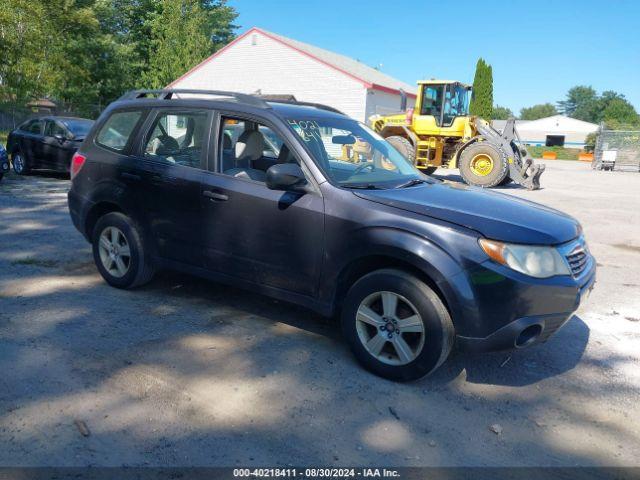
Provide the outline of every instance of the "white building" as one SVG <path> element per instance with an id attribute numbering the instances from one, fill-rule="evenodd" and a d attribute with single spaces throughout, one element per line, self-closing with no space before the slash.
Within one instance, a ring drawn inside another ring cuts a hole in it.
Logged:
<path id="1" fill-rule="evenodd" d="M 168 86 L 172 88 L 226 90 L 244 93 L 279 94 L 293 94 L 297 100 L 327 104 L 360 121 L 365 121 L 372 115 L 378 113 L 382 114 L 400 111 L 401 89 L 407 93 L 407 107 L 413 107 L 417 88 L 389 76 L 354 59 L 254 27 L 218 51 Z"/>
<path id="2" fill-rule="evenodd" d="M 519 120 L 516 121 L 516 128 L 523 143 L 536 146 L 563 146 L 569 148 L 583 148 L 588 134 L 597 131 L 599 125 L 575 119 L 561 115 L 555 115 L 553 116 L 531 121 Z M 502 120 L 495 120 L 491 122 L 495 128 L 501 131 L 504 127 L 506 121 Z"/>

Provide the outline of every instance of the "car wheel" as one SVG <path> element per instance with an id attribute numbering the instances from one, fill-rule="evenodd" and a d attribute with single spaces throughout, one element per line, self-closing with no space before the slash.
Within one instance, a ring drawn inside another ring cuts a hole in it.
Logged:
<path id="1" fill-rule="evenodd" d="M 12 154 L 12 162 L 13 168 L 15 173 L 19 175 L 25 175 L 29 173 L 30 169 L 28 162 L 21 152 L 17 151 Z"/>
<path id="2" fill-rule="evenodd" d="M 346 296 L 342 311 L 341 320 L 344 335 L 357 359 L 368 370 L 387 379 L 405 381 L 418 379 L 434 371 L 445 361 L 451 350 L 454 339 L 454 328 L 448 310 L 435 292 L 427 285 L 413 275 L 394 269 L 383 269 L 365 275 L 352 286 Z"/>
<path id="3" fill-rule="evenodd" d="M 153 277 L 154 269 L 141 231 L 131 218 L 121 213 L 113 212 L 100 217 L 94 228 L 92 239 L 94 261 L 103 278 L 111 285 L 118 288 L 132 288 L 145 284 Z"/>

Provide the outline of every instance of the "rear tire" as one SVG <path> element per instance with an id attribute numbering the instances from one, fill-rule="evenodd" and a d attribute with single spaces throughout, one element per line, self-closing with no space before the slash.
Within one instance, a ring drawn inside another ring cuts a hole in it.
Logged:
<path id="1" fill-rule="evenodd" d="M 17 151 L 12 154 L 12 162 L 13 168 L 15 173 L 19 175 L 26 175 L 30 173 L 30 167 L 28 162 L 26 158 L 20 151 Z"/>
<path id="2" fill-rule="evenodd" d="M 402 271 L 393 269 L 381 269 L 365 275 L 352 286 L 346 296 L 341 315 L 341 322 L 344 335 L 358 361 L 368 370 L 384 378 L 400 381 L 415 380 L 431 373 L 445 361 L 451 350 L 454 340 L 454 328 L 448 310 L 435 292 L 423 282 L 414 276 Z"/>
<path id="3" fill-rule="evenodd" d="M 404 137 L 400 136 L 391 136 L 386 138 L 386 142 L 387 141 L 413 165 L 415 165 L 415 151 L 414 147 L 408 139 Z"/>
<path id="4" fill-rule="evenodd" d="M 102 277 L 112 286 L 125 289 L 137 287 L 149 282 L 155 273 L 141 230 L 131 218 L 119 212 L 113 212 L 105 215 L 98 220 L 93 230 L 92 241 L 94 261 Z"/>
<path id="5" fill-rule="evenodd" d="M 477 142 L 465 148 L 460 157 L 459 166 L 460 173 L 466 184 L 487 188 L 492 188 L 502 183 L 508 175 L 508 165 L 506 161 L 500 153 L 494 146 L 487 142 Z"/>

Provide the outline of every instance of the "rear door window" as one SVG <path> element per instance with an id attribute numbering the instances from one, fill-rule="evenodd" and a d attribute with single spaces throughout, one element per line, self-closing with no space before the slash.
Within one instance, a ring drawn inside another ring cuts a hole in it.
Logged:
<path id="1" fill-rule="evenodd" d="M 208 137 L 209 112 L 204 110 L 182 110 L 178 111 L 165 111 L 159 113 L 145 138 L 143 151 L 144 157 L 151 160 L 197 168 L 202 168 L 202 163 L 205 141 Z"/>
<path id="2" fill-rule="evenodd" d="M 142 115 L 142 111 L 137 110 L 135 111 L 114 112 L 101 128 L 96 137 L 96 143 L 111 150 L 120 151 L 124 150 L 132 134 Z"/>
<path id="3" fill-rule="evenodd" d="M 55 137 L 56 135 L 60 135 L 66 137 L 67 133 L 61 125 L 56 122 L 52 120 L 48 120 L 46 123 L 45 132 L 45 136 L 50 137 Z"/>
<path id="4" fill-rule="evenodd" d="M 35 120 L 31 122 L 26 126 L 25 131 L 26 131 L 33 134 L 40 134 L 41 132 L 41 126 L 42 122 L 38 120 Z"/>

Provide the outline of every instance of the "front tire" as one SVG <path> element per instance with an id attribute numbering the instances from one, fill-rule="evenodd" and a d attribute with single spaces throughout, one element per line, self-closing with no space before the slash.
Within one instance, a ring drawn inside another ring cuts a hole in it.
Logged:
<path id="1" fill-rule="evenodd" d="M 112 286 L 125 289 L 137 287 L 150 281 L 154 273 L 154 269 L 141 230 L 131 218 L 119 212 L 113 212 L 105 215 L 99 219 L 94 228 L 92 238 L 93 254 L 96 265 L 103 278 Z"/>
<path id="2" fill-rule="evenodd" d="M 384 378 L 400 381 L 415 380 L 431 373 L 445 361 L 451 350 L 454 339 L 454 328 L 448 310 L 435 292 L 423 282 L 414 276 L 402 271 L 393 269 L 381 269 L 365 275 L 352 286 L 346 296 L 341 317 L 343 333 L 358 361 L 368 370 Z"/>
<path id="3" fill-rule="evenodd" d="M 465 148 L 460 157 L 459 166 L 460 173 L 466 184 L 487 188 L 492 188 L 502 183 L 508 175 L 508 165 L 505 159 L 497 149 L 491 144 L 487 142 L 477 142 Z"/>
<path id="4" fill-rule="evenodd" d="M 30 173 L 30 167 L 28 162 L 26 158 L 20 151 L 17 151 L 12 154 L 12 162 L 13 168 L 15 173 L 19 175 L 26 175 Z"/>

